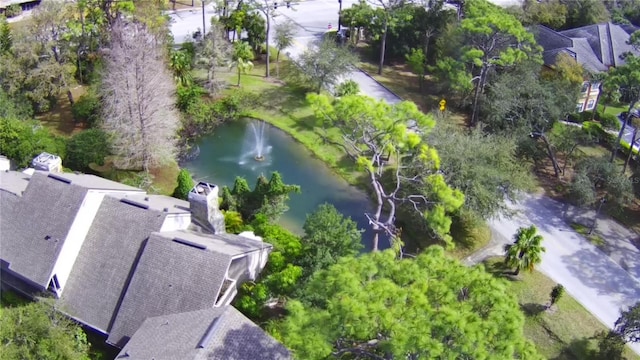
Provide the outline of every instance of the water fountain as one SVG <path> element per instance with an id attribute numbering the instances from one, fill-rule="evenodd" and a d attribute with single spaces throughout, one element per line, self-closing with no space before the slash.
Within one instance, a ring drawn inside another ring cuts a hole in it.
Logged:
<path id="1" fill-rule="evenodd" d="M 373 237 L 364 212 L 371 211 L 369 200 L 365 194 L 350 186 L 323 163 L 311 155 L 307 149 L 284 132 L 265 123 L 253 120 L 227 122 L 216 128 L 215 132 L 197 140 L 200 150 L 200 156 L 185 162 L 184 166 L 190 170 L 197 179 L 204 179 L 208 182 L 224 186 L 233 186 L 236 177 L 240 176 L 246 178 L 252 188 L 256 178 L 261 174 L 269 176 L 272 171 L 279 171 L 286 183 L 301 185 L 302 195 L 292 195 L 288 203 L 290 209 L 280 218 L 280 223 L 296 233 L 302 233 L 307 214 L 312 212 L 320 204 L 327 202 L 334 204 L 339 211 L 355 220 L 361 228 L 368 230 L 363 237 L 367 248 L 371 247 L 367 240 Z"/>
<path id="2" fill-rule="evenodd" d="M 265 129 L 267 125 L 262 121 L 253 120 L 247 125 L 244 136 L 242 149 L 239 162 L 240 165 L 250 164 L 252 162 L 259 162 L 261 163 L 268 159 L 267 155 L 269 155 L 271 148 L 267 142 L 268 138 Z"/>

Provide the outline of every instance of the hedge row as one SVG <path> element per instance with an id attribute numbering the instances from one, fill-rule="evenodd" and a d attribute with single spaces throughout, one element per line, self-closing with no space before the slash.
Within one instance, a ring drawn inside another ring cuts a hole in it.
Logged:
<path id="1" fill-rule="evenodd" d="M 602 107 L 597 107 L 595 115 L 593 111 L 586 111 L 579 113 L 569 114 L 567 117 L 567 121 L 577 123 L 583 123 L 594 119 L 598 121 L 604 128 L 614 130 L 620 130 L 620 123 L 616 115 L 604 113 L 602 110 Z"/>

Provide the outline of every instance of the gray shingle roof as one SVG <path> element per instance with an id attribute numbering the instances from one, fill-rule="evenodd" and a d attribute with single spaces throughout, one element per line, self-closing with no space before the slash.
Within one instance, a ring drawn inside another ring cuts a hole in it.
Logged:
<path id="1" fill-rule="evenodd" d="M 91 189 L 99 190 L 128 191 L 144 194 L 144 190 L 110 180 L 93 175 L 80 173 L 62 173 L 60 174 L 55 174 L 56 176 L 70 180 L 73 184 Z M 36 171 L 35 173 L 47 174 L 47 172 L 41 171 Z"/>
<path id="2" fill-rule="evenodd" d="M 4 171 L 0 173 L 0 190 L 8 191 L 14 194 L 21 195 L 28 185 L 30 175 L 25 174 L 20 172 L 12 171 Z"/>
<path id="3" fill-rule="evenodd" d="M 272 245 L 261 241 L 251 239 L 233 234 L 213 234 L 197 233 L 189 231 L 173 231 L 157 234 L 169 240 L 176 238 L 183 239 L 193 243 L 207 247 L 207 250 L 217 252 L 224 255 L 235 256 L 272 247 Z"/>
<path id="4" fill-rule="evenodd" d="M 541 25 L 537 27 L 537 41 L 544 49 L 543 57 L 546 65 L 553 65 L 549 61 L 555 58 L 559 50 L 568 50 L 575 54 L 576 60 L 586 69 L 593 72 L 607 71 L 612 66 L 619 66 L 625 63 L 622 55 L 629 52 L 639 55 L 631 46 L 626 43 L 630 36 L 627 29 L 612 23 L 602 23 L 557 32 Z"/>
<path id="5" fill-rule="evenodd" d="M 154 232 L 149 238 L 135 270 L 108 338 L 109 343 L 122 347 L 140 326 L 146 318 L 151 317 L 210 308 L 214 306 L 231 262 L 231 256 L 170 240 Z"/>
<path id="6" fill-rule="evenodd" d="M 94 328 L 106 333 L 115 318 L 120 300 L 123 296 L 144 243 L 152 232 L 159 231 L 166 217 L 166 213 L 136 207 L 109 196 L 105 196 L 78 256 L 58 304 L 60 310 Z"/>
<path id="7" fill-rule="evenodd" d="M 291 359 L 287 349 L 253 323 L 232 306 L 221 307 L 150 318 L 146 320 L 115 359 L 140 360 L 171 360 L 178 359 L 185 360 L 214 359 L 237 360 L 252 360 L 256 359 L 271 360 Z M 212 329 L 210 338 L 206 342 L 208 331 Z"/>
<path id="8" fill-rule="evenodd" d="M 37 284 L 43 288 L 47 288 L 53 267 L 72 224 L 83 203 L 87 189 L 52 178 L 36 172 L 31 178 L 27 187 L 19 201 L 14 204 L 11 210 L 13 219 L 10 232 L 5 232 L 1 234 L 0 258 L 9 263 L 9 269 L 19 274 Z M 3 200 L 3 213 L 5 204 Z"/>
<path id="9" fill-rule="evenodd" d="M 190 205 L 188 201 L 162 195 L 134 194 L 127 194 L 121 198 L 132 200 L 136 202 L 146 204 L 150 209 L 160 211 L 165 211 L 170 214 L 190 214 Z"/>

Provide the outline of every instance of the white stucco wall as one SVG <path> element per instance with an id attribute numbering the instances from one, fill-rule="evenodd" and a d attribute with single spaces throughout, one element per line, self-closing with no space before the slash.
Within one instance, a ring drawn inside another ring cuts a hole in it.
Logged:
<path id="1" fill-rule="evenodd" d="M 244 254 L 233 259 L 230 267 L 234 267 L 234 262 L 238 261 L 240 262 L 244 262 L 246 267 L 244 273 L 248 276 L 248 280 L 255 280 L 266 265 L 270 250 L 269 246 L 264 248 L 264 249 L 255 251 L 250 253 Z"/>
<path id="2" fill-rule="evenodd" d="M 86 195 L 82 204 L 71 226 L 68 234 L 64 242 L 58 258 L 54 266 L 51 276 L 56 275 L 60 286 L 60 290 L 59 295 L 63 291 L 73 266 L 86 237 L 104 197 L 106 193 L 98 191 L 89 190 Z"/>
<path id="3" fill-rule="evenodd" d="M 191 222 L 191 214 L 173 214 L 171 215 L 167 215 L 159 232 L 173 231 L 178 230 L 183 230 L 187 229 Z"/>

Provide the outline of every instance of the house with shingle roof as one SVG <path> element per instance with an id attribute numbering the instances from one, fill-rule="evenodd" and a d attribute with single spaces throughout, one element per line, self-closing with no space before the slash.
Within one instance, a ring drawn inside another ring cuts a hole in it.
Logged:
<path id="1" fill-rule="evenodd" d="M 37 171 L 27 173 L 0 171 L 0 284 L 30 296 L 47 293 L 55 299 L 55 307 L 64 314 L 107 336 L 107 342 L 122 349 L 147 319 L 185 313 L 229 308 L 238 288 L 244 281 L 255 280 L 266 264 L 272 246 L 253 234 L 237 235 L 225 233 L 223 215 L 218 208 L 218 187 L 201 181 L 189 193 L 189 202 L 161 195 L 151 195 L 142 190 L 91 175 Z M 276 341 L 260 330 L 264 342 Z M 286 358 L 265 354 L 265 359 Z M 223 339 L 228 334 L 216 334 Z"/>
<path id="2" fill-rule="evenodd" d="M 147 318 L 115 359 L 122 360 L 172 360 L 176 359 L 187 360 L 200 360 L 217 359 L 234 360 L 257 359 L 289 359 L 290 355 L 286 348 L 272 338 L 264 336 L 264 332 L 256 325 L 234 308 L 229 306 Z"/>
<path id="3" fill-rule="evenodd" d="M 632 26 L 622 26 L 609 22 L 607 23 L 597 24 L 561 31 L 556 31 L 541 25 L 537 25 L 536 37 L 537 41 L 544 48 L 543 57 L 544 63 L 547 67 L 552 68 L 561 54 L 571 57 L 587 71 L 591 73 L 607 72 L 611 68 L 625 64 L 624 57 L 629 53 L 640 57 L 640 53 L 627 43 L 631 34 L 639 29 Z M 600 82 L 591 82 L 586 79 L 581 90 L 581 95 L 576 107 L 576 112 L 580 112 L 594 109 L 597 103 L 600 91 Z"/>

